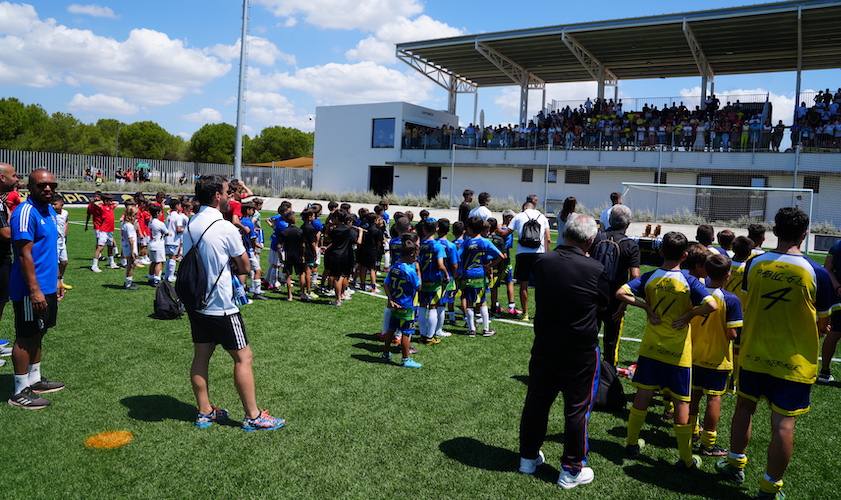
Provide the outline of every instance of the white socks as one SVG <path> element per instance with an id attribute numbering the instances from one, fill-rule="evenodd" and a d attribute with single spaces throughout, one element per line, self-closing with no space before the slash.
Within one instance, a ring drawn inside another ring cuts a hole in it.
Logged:
<path id="1" fill-rule="evenodd" d="M 427 309 L 427 333 L 426 338 L 430 338 L 434 337 L 438 330 L 438 314 L 437 309 Z"/>
<path id="2" fill-rule="evenodd" d="M 442 333 L 445 322 L 445 316 L 446 312 L 444 306 L 439 306 L 436 311 L 437 311 L 437 329 L 435 332 L 436 336 Z"/>
<path id="3" fill-rule="evenodd" d="M 475 312 L 472 307 L 468 307 L 466 311 L 466 318 L 468 329 L 469 331 L 474 332 L 476 331 L 475 322 Z"/>
<path id="4" fill-rule="evenodd" d="M 483 304 L 480 309 L 483 325 L 484 330 L 486 331 L 490 330 L 490 322 L 488 306 L 485 304 Z"/>
<path id="5" fill-rule="evenodd" d="M 114 259 L 113 255 L 109 255 L 108 260 L 109 266 L 113 266 L 115 262 L 114 263 Z"/>
<path id="6" fill-rule="evenodd" d="M 14 395 L 18 394 L 29 386 L 29 374 L 20 375 L 14 374 Z"/>
<path id="7" fill-rule="evenodd" d="M 165 276 L 167 280 L 169 280 L 174 277 L 176 268 L 176 262 L 174 258 L 169 258 L 166 263 L 166 269 Z"/>
<path id="8" fill-rule="evenodd" d="M 92 260 L 91 267 L 93 268 L 97 268 L 98 266 L 98 259 L 94 258 Z"/>
<path id="9" fill-rule="evenodd" d="M 29 365 L 28 381 L 28 385 L 31 386 L 41 381 L 41 377 L 40 368 L 41 362 Z"/>

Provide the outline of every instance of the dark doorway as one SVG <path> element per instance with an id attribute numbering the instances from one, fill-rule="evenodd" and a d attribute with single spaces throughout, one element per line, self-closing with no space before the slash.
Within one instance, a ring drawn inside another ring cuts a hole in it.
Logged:
<path id="1" fill-rule="evenodd" d="M 370 166 L 369 185 L 369 190 L 379 196 L 383 196 L 393 191 L 394 166 Z"/>
<path id="2" fill-rule="evenodd" d="M 441 167 L 428 167 L 427 184 L 427 195 L 428 199 L 432 199 L 436 197 L 440 193 L 441 185 Z"/>

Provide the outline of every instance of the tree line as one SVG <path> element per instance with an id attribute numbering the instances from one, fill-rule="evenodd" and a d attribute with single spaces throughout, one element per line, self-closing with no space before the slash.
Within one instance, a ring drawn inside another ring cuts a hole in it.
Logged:
<path id="1" fill-rule="evenodd" d="M 205 124 L 187 140 L 172 134 L 153 121 L 125 123 L 115 119 L 100 119 L 93 123 L 84 123 L 69 113 L 57 112 L 50 114 L 38 104 L 25 104 L 15 98 L 2 98 L 0 102 L 0 148 L 4 149 L 174 160 L 232 164 L 234 155 L 235 127 L 227 123 Z M 255 137 L 243 136 L 243 160 L 247 163 L 267 162 L 312 155 L 314 134 L 289 127 L 274 126 L 265 128 Z"/>

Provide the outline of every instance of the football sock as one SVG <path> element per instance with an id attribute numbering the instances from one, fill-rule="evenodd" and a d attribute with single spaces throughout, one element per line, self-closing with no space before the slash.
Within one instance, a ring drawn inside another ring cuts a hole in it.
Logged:
<path id="1" fill-rule="evenodd" d="M 475 332 L 476 329 L 475 324 L 475 312 L 472 308 L 468 308 L 466 312 L 466 316 L 467 326 L 469 331 Z"/>
<path id="2" fill-rule="evenodd" d="M 766 472 L 761 480 L 760 479 L 759 488 L 761 492 L 775 495 L 781 491 L 783 486 L 783 479 L 775 480 Z"/>
<path id="3" fill-rule="evenodd" d="M 717 431 L 704 430 L 701 434 L 701 443 L 703 447 L 710 448 L 716 445 L 717 438 Z"/>
<path id="4" fill-rule="evenodd" d="M 166 277 L 167 279 L 171 279 L 175 274 L 176 266 L 176 262 L 174 258 L 170 258 L 167 262 L 166 267 Z"/>
<path id="5" fill-rule="evenodd" d="M 483 304 L 480 309 L 483 325 L 484 330 L 486 331 L 490 330 L 490 320 L 488 306 L 485 304 Z"/>
<path id="6" fill-rule="evenodd" d="M 627 428 L 627 432 L 626 445 L 638 445 L 639 435 L 647 414 L 647 410 L 641 410 L 631 407 L 629 414 Z"/>
<path id="7" fill-rule="evenodd" d="M 690 414 L 689 417 L 689 424 L 692 425 L 693 431 L 693 436 L 701 434 L 700 433 L 700 428 L 698 419 L 698 415 L 694 415 Z"/>
<path id="8" fill-rule="evenodd" d="M 128 265 L 127 259 L 126 258 L 122 258 L 121 261 L 122 266 L 125 267 Z"/>
<path id="9" fill-rule="evenodd" d="M 744 470 L 748 461 L 747 456 L 744 454 L 729 452 L 727 458 L 730 465 L 735 468 L 742 470 Z"/>
<path id="10" fill-rule="evenodd" d="M 14 393 L 18 394 L 29 386 L 29 373 L 21 375 L 14 374 Z"/>
<path id="11" fill-rule="evenodd" d="M 678 450 L 680 458 L 687 466 L 693 463 L 692 451 L 692 436 L 693 426 L 690 424 L 679 425 L 675 424 L 673 428 L 677 443 Z"/>
<path id="12" fill-rule="evenodd" d="M 381 332 L 387 332 L 389 329 L 390 324 L 391 320 L 391 315 L 392 311 L 390 308 L 386 307 L 384 311 L 382 328 Z"/>
<path id="13" fill-rule="evenodd" d="M 41 375 L 40 370 L 41 362 L 38 363 L 30 364 L 28 368 L 29 384 L 29 386 L 41 381 Z"/>
<path id="14" fill-rule="evenodd" d="M 95 258 L 92 259 L 91 267 L 98 267 L 98 260 Z"/>
<path id="15" fill-rule="evenodd" d="M 419 307 L 417 311 L 416 316 L 418 320 L 419 332 L 422 337 L 428 337 L 429 324 L 429 320 L 426 307 Z"/>
<path id="16" fill-rule="evenodd" d="M 445 307 L 441 306 L 437 308 L 437 331 L 434 333 L 438 334 L 442 333 L 445 321 L 446 314 Z"/>
<path id="17" fill-rule="evenodd" d="M 109 255 L 108 260 L 109 266 L 112 265 L 114 265 L 114 259 L 113 255 Z"/>
<path id="18" fill-rule="evenodd" d="M 437 309 L 429 308 L 431 309 L 427 309 L 427 333 L 426 338 L 433 338 L 438 329 L 437 323 L 438 315 Z"/>

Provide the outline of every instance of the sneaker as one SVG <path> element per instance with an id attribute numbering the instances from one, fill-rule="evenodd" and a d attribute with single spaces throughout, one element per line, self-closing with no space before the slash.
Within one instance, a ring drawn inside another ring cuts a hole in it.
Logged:
<path id="1" fill-rule="evenodd" d="M 436 337 L 440 337 L 444 338 L 452 336 L 452 333 L 450 332 L 444 331 L 440 331 L 435 334 Z"/>
<path id="2" fill-rule="evenodd" d="M 11 356 L 12 352 L 12 348 L 10 347 L 0 347 L 0 357 L 7 357 Z"/>
<path id="3" fill-rule="evenodd" d="M 773 493 L 766 492 L 759 490 L 754 498 L 757 499 L 763 499 L 784 500 L 786 495 L 781 491 Z"/>
<path id="4" fill-rule="evenodd" d="M 522 313 L 519 317 L 520 320 L 525 322 L 529 322 L 530 321 L 529 316 L 527 313 Z"/>
<path id="5" fill-rule="evenodd" d="M 539 466 L 545 463 L 545 457 L 542 451 L 543 450 L 539 450 L 537 458 L 533 459 L 520 458 L 519 472 L 523 474 L 530 475 L 534 474 Z"/>
<path id="6" fill-rule="evenodd" d="M 482 334 L 483 337 L 490 337 L 495 335 L 497 333 L 493 330 L 484 330 Z"/>
<path id="7" fill-rule="evenodd" d="M 134 283 L 130 283 L 132 284 L 128 284 L 124 285 L 124 289 L 126 290 L 130 290 L 135 291 L 133 290 L 138 290 L 138 286 Z"/>
<path id="8" fill-rule="evenodd" d="M 387 363 L 391 363 L 392 357 L 392 356 L 390 352 L 385 352 L 380 355 L 380 358 L 383 362 Z"/>
<path id="9" fill-rule="evenodd" d="M 313 292 L 309 294 L 309 298 L 312 300 L 315 300 L 319 298 L 319 295 Z"/>
<path id="10" fill-rule="evenodd" d="M 434 337 L 426 338 L 421 338 L 420 342 L 425 345 L 436 345 L 441 343 L 441 340 L 433 336 Z"/>
<path id="11" fill-rule="evenodd" d="M 421 368 L 422 364 L 418 362 L 417 362 L 411 358 L 405 358 L 402 363 L 401 366 L 405 368 Z"/>
<path id="12" fill-rule="evenodd" d="M 7 401 L 9 405 L 29 410 L 39 410 L 45 408 L 50 405 L 50 402 L 46 399 L 37 396 L 30 388 L 26 388 L 19 393 L 13 396 Z"/>
<path id="13" fill-rule="evenodd" d="M 476 332 L 475 330 L 472 330 L 468 331 L 467 335 L 472 338 L 475 337 L 476 337 Z"/>
<path id="14" fill-rule="evenodd" d="M 675 463 L 675 467 L 681 470 L 687 471 L 692 470 L 699 470 L 702 464 L 702 460 L 700 456 L 696 455 L 692 455 L 692 462 L 687 465 L 681 458 Z"/>
<path id="15" fill-rule="evenodd" d="M 718 473 L 726 478 L 739 484 L 743 483 L 745 480 L 745 475 L 744 471 L 745 470 L 732 466 L 727 458 L 723 458 L 716 463 L 715 467 Z"/>
<path id="16" fill-rule="evenodd" d="M 516 308 L 508 308 L 507 311 L 508 314 L 516 317 L 523 313 L 523 312 Z"/>
<path id="17" fill-rule="evenodd" d="M 167 280 L 170 284 L 174 284 L 176 282 L 176 278 L 174 277 L 170 277 L 172 278 L 168 278 Z"/>
<path id="18" fill-rule="evenodd" d="M 213 406 L 212 407 L 212 411 L 206 414 L 197 411 L 197 416 L 195 422 L 195 426 L 201 429 L 209 428 L 213 423 L 224 422 L 228 420 L 228 414 L 227 410 Z"/>
<path id="19" fill-rule="evenodd" d="M 100 273 L 102 272 L 100 268 L 97 266 L 91 266 L 91 271 L 95 273 Z"/>
<path id="20" fill-rule="evenodd" d="M 72 290 L 74 287 L 68 284 L 64 283 L 62 283 L 61 286 L 63 288 L 66 290 Z"/>
<path id="21" fill-rule="evenodd" d="M 62 390 L 65 388 L 65 384 L 61 382 L 57 381 L 53 381 L 49 380 L 42 376 L 40 381 L 33 384 L 29 387 L 35 394 L 43 394 L 57 392 Z"/>
<path id="22" fill-rule="evenodd" d="M 710 447 L 706 447 L 702 445 L 698 448 L 699 454 L 703 456 L 720 457 L 724 457 L 728 455 L 728 450 L 724 448 L 717 444 Z"/>
<path id="23" fill-rule="evenodd" d="M 821 372 L 818 376 L 817 379 L 817 383 L 823 384 L 827 384 L 832 382 L 836 380 L 835 379 L 831 373 L 825 373 Z"/>
<path id="24" fill-rule="evenodd" d="M 582 467 L 577 474 L 574 475 L 562 466 L 561 471 L 558 479 L 557 484 L 564 489 L 571 489 L 576 487 L 576 486 L 588 484 L 592 482 L 594 478 L 594 473 L 591 467 Z"/>
<path id="25" fill-rule="evenodd" d="M 247 418 L 249 417 L 243 418 L 242 429 L 247 432 L 251 432 L 263 430 L 267 431 L 276 430 L 284 427 L 286 423 L 284 419 L 271 416 L 267 410 L 262 410 L 258 416 L 254 418 Z"/>
<path id="26" fill-rule="evenodd" d="M 118 269 L 121 267 L 115 262 L 113 262 L 108 265 L 108 267 L 111 269 Z"/>
<path id="27" fill-rule="evenodd" d="M 4 347 L 11 343 L 10 342 L 8 339 L 0 339 L 0 347 Z"/>
<path id="28" fill-rule="evenodd" d="M 625 450 L 626 458 L 633 459 L 637 458 L 641 455 L 641 451 L 645 448 L 645 441 L 642 439 L 638 439 L 637 444 L 633 445 L 626 445 Z"/>

